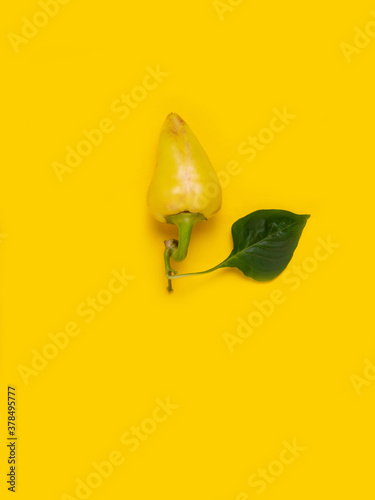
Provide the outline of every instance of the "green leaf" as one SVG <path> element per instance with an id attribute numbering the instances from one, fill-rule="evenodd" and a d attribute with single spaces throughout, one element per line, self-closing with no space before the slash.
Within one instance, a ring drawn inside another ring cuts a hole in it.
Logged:
<path id="1" fill-rule="evenodd" d="M 266 281 L 274 279 L 285 269 L 290 261 L 297 246 L 303 230 L 310 215 L 300 215 L 284 210 L 258 210 L 236 221 L 232 227 L 232 235 L 234 247 L 228 258 L 215 268 L 230 267 L 237 267 L 247 276 L 259 281 Z"/>

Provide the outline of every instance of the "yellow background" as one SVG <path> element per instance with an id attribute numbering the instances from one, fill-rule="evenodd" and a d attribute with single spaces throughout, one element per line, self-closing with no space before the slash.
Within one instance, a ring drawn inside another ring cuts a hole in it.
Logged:
<path id="1" fill-rule="evenodd" d="M 347 62 L 339 44 L 354 43 L 355 26 L 363 29 L 371 19 L 375 4 L 365 0 L 345 5 L 340 2 L 238 2 L 220 18 L 211 0 L 171 1 L 97 2 L 71 0 L 16 53 L 7 37 L 12 32 L 20 35 L 23 15 L 30 19 L 41 9 L 37 1 L 24 0 L 7 5 L 1 21 L 2 86 L 1 263 L 1 492 L 6 494 L 7 385 L 17 385 L 17 495 L 24 500 L 77 498 L 76 477 L 84 481 L 93 470 L 92 462 L 103 462 L 117 449 L 126 460 L 90 494 L 90 499 L 235 499 L 369 498 L 374 495 L 373 471 L 375 382 L 368 380 L 357 395 L 351 375 L 364 376 L 365 359 L 375 362 L 375 343 L 370 317 L 373 307 L 372 223 L 374 146 L 374 72 L 375 42 L 373 38 Z M 256 283 L 232 268 L 211 275 L 175 280 L 175 292 L 168 295 L 163 274 L 163 240 L 177 235 L 174 228 L 152 220 L 144 201 L 155 163 L 159 130 L 168 112 L 178 112 L 198 136 L 218 172 L 236 160 L 243 170 L 223 190 L 223 207 L 215 218 L 195 228 L 187 260 L 177 268 L 181 271 L 201 271 L 223 260 L 231 250 L 230 227 L 240 217 L 260 208 L 276 208 L 311 214 L 291 265 L 303 266 L 315 253 L 318 237 L 340 245 L 293 291 L 281 276 L 270 283 Z M 59 183 L 51 163 L 64 162 L 66 146 L 76 147 L 84 129 L 92 130 L 105 118 L 111 119 L 116 129 Z M 239 316 L 244 319 L 254 310 L 254 301 L 265 301 L 274 289 L 281 289 L 287 299 L 231 355 L 222 334 L 236 334 Z M 76 321 L 82 332 L 25 385 L 20 374 L 20 365 L 31 367 L 33 349 L 39 352 L 69 322 Z M 239 144 L 269 125 L 274 110 L 285 108 L 296 117 L 250 163 L 238 151 Z M 123 434 L 152 416 L 158 400 L 168 399 L 179 407 L 133 453 L 120 441 Z M 113 269 L 135 278 L 89 323 L 76 313 L 78 305 L 107 287 Z M 169 74 L 123 121 L 111 108 L 112 103 L 141 83 L 149 66 Z M 293 442 L 306 449 L 260 494 L 247 479 L 279 458 L 284 441 Z"/>

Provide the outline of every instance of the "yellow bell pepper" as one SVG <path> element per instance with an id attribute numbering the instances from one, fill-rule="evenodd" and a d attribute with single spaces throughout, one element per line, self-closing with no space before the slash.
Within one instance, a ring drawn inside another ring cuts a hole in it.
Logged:
<path id="1" fill-rule="evenodd" d="M 220 182 L 203 148 L 192 131 L 179 115 L 171 113 L 166 119 L 161 130 L 157 165 L 148 192 L 147 201 L 150 210 L 157 220 L 178 225 L 180 239 L 177 246 L 176 240 L 169 240 L 170 250 L 170 256 L 177 261 L 183 260 L 186 256 L 191 233 L 195 223 L 206 220 L 216 213 L 221 207 L 222 194 Z"/>
<path id="2" fill-rule="evenodd" d="M 179 115 L 172 113 L 165 120 L 160 136 L 158 162 L 148 192 L 148 206 L 155 217 L 160 221 L 166 222 L 167 217 L 183 212 L 200 213 L 207 219 L 213 215 L 221 208 L 221 188 L 219 180 L 203 148 L 190 128 Z"/>

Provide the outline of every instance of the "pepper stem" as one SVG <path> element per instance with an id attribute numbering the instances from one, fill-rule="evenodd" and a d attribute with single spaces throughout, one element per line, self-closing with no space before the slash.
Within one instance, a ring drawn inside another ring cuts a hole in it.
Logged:
<path id="1" fill-rule="evenodd" d="M 170 262 L 170 257 L 173 250 L 177 248 L 177 244 L 178 244 L 177 240 L 172 239 L 170 240 L 164 241 L 165 246 L 164 257 L 165 269 L 165 273 L 168 279 L 168 285 L 167 289 L 170 293 L 171 292 L 173 291 L 172 282 L 170 278 L 171 277 L 178 273 L 171 267 Z"/>
<path id="2" fill-rule="evenodd" d="M 181 212 L 181 213 L 174 215 L 166 217 L 167 223 L 174 224 L 178 227 L 179 234 L 179 238 L 177 247 L 170 249 L 169 254 L 175 262 L 179 262 L 185 259 L 187 254 L 188 248 L 193 227 L 197 223 L 208 219 L 199 213 Z"/>

